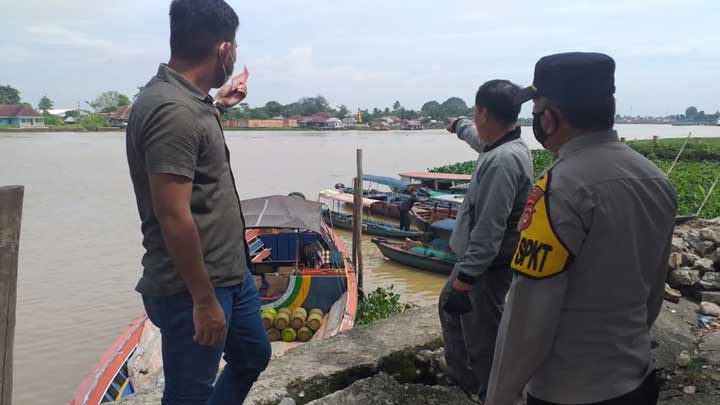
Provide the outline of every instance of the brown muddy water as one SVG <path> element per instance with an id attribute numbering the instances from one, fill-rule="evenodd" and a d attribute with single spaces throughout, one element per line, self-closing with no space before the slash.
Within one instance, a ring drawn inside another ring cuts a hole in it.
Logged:
<path id="1" fill-rule="evenodd" d="M 139 222 L 127 167 L 123 133 L 0 133 L 0 185 L 23 184 L 26 188 L 20 249 L 14 382 L 14 401 L 19 404 L 65 404 L 77 386 L 98 360 L 101 354 L 142 310 L 140 297 L 133 289 L 140 274 L 141 245 Z M 363 148 L 365 173 L 389 176 L 405 171 L 422 171 L 442 164 L 475 159 L 477 154 L 454 136 L 440 130 L 409 132 L 229 132 L 227 138 L 239 193 L 242 199 L 300 191 L 310 199 L 316 199 L 318 192 L 339 182 L 349 184 L 355 171 L 355 149 Z M 406 301 L 427 305 L 436 300 L 445 277 L 397 265 L 384 259 L 369 239 L 364 237 L 365 289 L 393 285 Z M 627 139 L 684 136 L 689 129 L 685 127 L 635 125 L 618 127 Z M 720 127 L 692 128 L 694 136 L 720 136 Z M 524 137 L 532 147 L 538 147 L 529 128 L 524 128 Z M 340 231 L 340 235 L 350 250 L 351 233 Z"/>

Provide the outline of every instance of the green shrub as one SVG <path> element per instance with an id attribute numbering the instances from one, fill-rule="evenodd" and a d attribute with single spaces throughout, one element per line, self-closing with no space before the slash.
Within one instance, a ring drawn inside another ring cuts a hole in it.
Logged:
<path id="1" fill-rule="evenodd" d="M 387 288 L 378 287 L 367 295 L 364 299 L 359 302 L 355 324 L 358 325 L 364 325 L 379 320 L 388 318 L 402 313 L 409 309 L 417 307 L 412 304 L 400 302 L 400 295 L 393 291 L 394 285 Z"/>
<path id="2" fill-rule="evenodd" d="M 78 124 L 81 128 L 88 130 L 96 130 L 102 127 L 109 127 L 110 125 L 107 119 L 96 115 L 85 115 L 80 117 Z"/>
<path id="3" fill-rule="evenodd" d="M 43 115 L 44 121 L 45 126 L 59 126 L 63 124 L 63 120 L 59 117 L 53 115 L 46 112 L 45 112 L 41 115 Z"/>

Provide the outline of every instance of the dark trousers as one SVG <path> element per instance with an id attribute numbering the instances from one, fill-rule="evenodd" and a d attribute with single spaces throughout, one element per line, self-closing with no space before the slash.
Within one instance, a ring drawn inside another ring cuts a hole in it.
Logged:
<path id="1" fill-rule="evenodd" d="M 589 404 L 581 404 L 584 405 L 656 405 L 658 400 L 659 392 L 659 385 L 657 381 L 656 372 L 652 372 L 643 382 L 638 388 L 631 392 L 622 396 L 608 400 Z M 551 402 L 549 402 L 538 399 L 528 394 L 527 405 L 561 405 Z"/>
<path id="2" fill-rule="evenodd" d="M 411 224 L 411 220 L 409 211 L 401 210 L 400 211 L 400 229 L 403 230 L 408 231 L 410 228 Z"/>
<path id="3" fill-rule="evenodd" d="M 462 315 L 453 315 L 446 312 L 441 308 L 457 274 L 453 273 L 444 287 L 440 297 L 440 319 L 442 328 L 446 362 L 448 366 L 448 374 L 454 380 L 467 392 L 480 394 L 480 398 L 484 399 L 487 390 L 498 330 L 506 295 L 512 279 L 512 273 L 508 270 L 491 270 L 478 277 L 469 296 L 473 306 L 473 311 Z"/>
<path id="4" fill-rule="evenodd" d="M 260 299 L 251 274 L 248 270 L 246 281 L 239 286 L 215 289 L 217 298 L 224 311 L 228 330 L 225 341 L 216 347 L 202 346 L 194 342 L 193 304 L 189 293 L 160 297 L 142 296 L 149 319 L 160 329 L 162 337 L 162 352 L 165 383 L 162 405 L 198 404 L 219 405 L 242 404 L 252 385 L 268 364 L 271 353 L 270 343 L 260 315 Z M 220 358 L 224 352 L 226 365 L 216 382 Z"/>

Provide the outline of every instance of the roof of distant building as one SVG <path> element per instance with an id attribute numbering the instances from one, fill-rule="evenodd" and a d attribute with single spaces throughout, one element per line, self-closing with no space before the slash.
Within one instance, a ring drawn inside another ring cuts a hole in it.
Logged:
<path id="1" fill-rule="evenodd" d="M 332 122 L 343 122 L 339 119 L 334 117 L 330 118 L 325 121 L 329 123 Z"/>
<path id="2" fill-rule="evenodd" d="M 315 115 L 307 117 L 303 117 L 298 120 L 301 122 L 317 122 L 315 123 L 324 122 L 329 118 L 322 116 Z"/>
<path id="3" fill-rule="evenodd" d="M 32 106 L 25 104 L 0 104 L 0 117 L 23 118 L 27 118 L 42 117 L 38 112 L 34 110 Z"/>
<path id="4" fill-rule="evenodd" d="M 127 106 L 122 106 L 120 107 L 114 112 L 110 114 L 109 118 L 119 120 L 128 120 L 132 107 L 132 105 L 125 105 Z"/>
<path id="5" fill-rule="evenodd" d="M 76 111 L 76 109 L 51 109 L 47 110 L 47 112 L 52 115 L 63 116 L 65 116 L 66 113 L 70 111 Z"/>

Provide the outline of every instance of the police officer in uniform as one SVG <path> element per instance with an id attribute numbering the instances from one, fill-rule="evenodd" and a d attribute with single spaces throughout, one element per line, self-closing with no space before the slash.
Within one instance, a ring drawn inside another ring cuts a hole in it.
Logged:
<path id="1" fill-rule="evenodd" d="M 614 60 L 607 55 L 595 53 L 566 53 L 544 57 L 536 64 L 533 85 L 523 91 L 518 103 L 534 99 L 533 128 L 536 139 L 556 156 L 556 160 L 537 180 L 530 194 L 519 226 L 521 236 L 511 265 L 514 275 L 500 326 L 486 405 L 514 405 L 525 387 L 528 393 L 528 405 L 567 404 L 644 405 L 657 403 L 658 391 L 651 351 L 650 329 L 660 311 L 676 210 L 676 194 L 665 174 L 652 163 L 620 142 L 613 128 L 615 111 Z"/>

